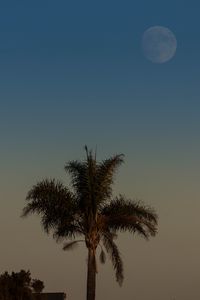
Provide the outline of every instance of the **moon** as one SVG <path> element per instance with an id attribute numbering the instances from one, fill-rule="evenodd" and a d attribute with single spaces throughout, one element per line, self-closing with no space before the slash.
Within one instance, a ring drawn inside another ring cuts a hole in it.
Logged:
<path id="1" fill-rule="evenodd" d="M 142 40 L 142 46 L 143 52 L 146 58 L 152 62 L 155 63 L 161 64 L 166 62 L 172 59 L 174 56 L 176 52 L 177 46 L 177 41 L 175 36 L 173 32 L 169 29 L 165 27 L 161 26 L 153 26 L 146 30 L 143 35 Z"/>

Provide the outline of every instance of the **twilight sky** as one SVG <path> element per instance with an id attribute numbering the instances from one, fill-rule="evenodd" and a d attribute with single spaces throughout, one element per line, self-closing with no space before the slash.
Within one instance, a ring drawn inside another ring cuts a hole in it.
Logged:
<path id="1" fill-rule="evenodd" d="M 81 246 L 76 250 L 67 253 L 62 251 L 62 247 L 42 232 L 39 218 L 35 216 L 25 219 L 20 218 L 26 195 L 31 186 L 41 179 L 47 177 L 55 177 L 69 184 L 63 168 L 67 160 L 84 158 L 84 144 L 94 149 L 97 144 L 98 158 L 102 159 L 117 153 L 125 153 L 125 163 L 121 168 L 117 177 L 114 193 L 122 193 L 132 198 L 142 199 L 146 203 L 155 207 L 159 215 L 159 234 L 148 242 L 127 234 L 120 237 L 118 243 L 125 265 L 125 279 L 122 289 L 117 285 L 111 265 L 99 266 L 100 271 L 97 277 L 97 299 L 136 300 L 200 299 L 200 267 L 200 221 L 199 217 L 200 203 L 199 178 L 200 172 L 200 142 L 199 138 L 200 126 L 200 59 L 200 25 L 199 12 L 200 6 L 195 0 L 185 1 L 172 0 L 166 1 L 129 0 L 85 1 L 44 0 L 42 1 L 9 0 L 0 2 L 0 98 L 1 104 L 0 115 L 1 147 L 0 200 L 1 272 L 24 269 L 30 269 L 33 277 L 37 277 L 44 281 L 47 291 L 66 291 L 70 299 L 82 300 L 85 296 L 86 272 L 86 249 Z M 153 64 L 144 57 L 141 48 L 141 41 L 144 30 L 155 25 L 166 26 L 172 30 L 176 36 L 178 44 L 177 53 L 172 60 L 164 64 Z"/>

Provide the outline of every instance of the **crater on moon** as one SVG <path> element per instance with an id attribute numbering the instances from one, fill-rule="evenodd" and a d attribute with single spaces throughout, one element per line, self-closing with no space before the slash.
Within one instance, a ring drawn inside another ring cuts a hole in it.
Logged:
<path id="1" fill-rule="evenodd" d="M 172 31 L 165 27 L 159 26 L 153 26 L 146 30 L 143 35 L 142 40 L 142 46 L 143 52 L 146 58 L 154 63 L 164 63 L 170 60 L 175 55 L 177 47 L 177 41 L 175 36 Z"/>

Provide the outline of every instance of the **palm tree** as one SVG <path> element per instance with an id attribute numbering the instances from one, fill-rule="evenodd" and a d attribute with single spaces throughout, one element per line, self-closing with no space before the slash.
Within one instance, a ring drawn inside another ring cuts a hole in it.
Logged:
<path id="1" fill-rule="evenodd" d="M 148 240 L 149 236 L 155 236 L 157 229 L 157 215 L 153 209 L 144 205 L 140 202 L 132 201 L 125 198 L 125 196 L 112 197 L 112 186 L 116 170 L 124 161 L 122 154 L 113 156 L 101 162 L 97 162 L 96 157 L 85 145 L 86 155 L 85 161 L 71 161 L 65 165 L 65 171 L 70 175 L 72 189 L 66 188 L 60 181 L 46 179 L 36 184 L 28 193 L 26 199 L 27 203 L 23 210 L 22 216 L 24 217 L 34 213 L 41 215 L 42 226 L 46 233 L 53 232 L 53 237 L 58 241 L 67 240 L 64 245 L 63 250 L 72 249 L 79 242 L 84 241 L 88 251 L 87 272 L 87 300 L 94 300 L 95 296 L 96 276 L 97 272 L 96 251 L 98 245 L 101 249 L 100 256 L 100 262 L 105 263 L 105 249 L 110 257 L 114 268 L 117 282 L 121 285 L 123 280 L 123 263 L 117 246 L 114 240 L 117 238 L 117 233 L 128 231 L 133 234 L 138 234 Z M 75 240 L 82 235 L 83 240 Z"/>

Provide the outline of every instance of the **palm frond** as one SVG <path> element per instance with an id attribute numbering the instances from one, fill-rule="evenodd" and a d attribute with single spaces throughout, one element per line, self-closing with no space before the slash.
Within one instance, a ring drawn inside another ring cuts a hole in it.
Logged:
<path id="1" fill-rule="evenodd" d="M 95 215 L 97 210 L 96 199 L 97 199 L 96 194 L 97 191 L 96 186 L 96 171 L 97 165 L 96 160 L 93 156 L 92 151 L 88 151 L 87 146 L 85 146 L 86 154 L 86 161 L 81 162 L 77 161 L 72 161 L 67 164 L 66 163 L 65 170 L 70 174 L 71 178 L 71 183 L 79 201 L 80 207 L 83 213 L 84 213 L 87 219 L 90 214 L 91 217 L 91 213 L 94 217 Z"/>
<path id="2" fill-rule="evenodd" d="M 99 256 L 99 258 L 101 263 L 104 264 L 105 264 L 106 260 L 106 256 L 104 251 L 103 250 L 102 248 Z"/>
<path id="3" fill-rule="evenodd" d="M 123 280 L 124 277 L 123 272 L 123 263 L 118 249 L 116 245 L 113 240 L 112 235 L 110 235 L 109 231 L 105 232 L 104 232 L 102 236 L 102 239 L 104 246 L 110 257 L 115 271 L 116 280 L 119 284 L 121 287 Z"/>
<path id="4" fill-rule="evenodd" d="M 91 189 L 89 174 L 88 166 L 87 162 L 71 161 L 65 167 L 66 172 L 70 173 L 72 186 L 76 195 L 78 200 L 79 200 L 80 207 L 83 212 L 87 212 L 88 209 L 91 208 L 91 200 L 92 196 Z"/>
<path id="5" fill-rule="evenodd" d="M 74 189 L 77 194 L 81 192 L 83 188 L 84 191 L 86 184 L 87 186 L 87 165 L 85 161 L 84 162 L 80 162 L 76 160 L 68 162 L 65 166 L 65 171 L 69 174 L 71 178 L 71 182 Z"/>
<path id="6" fill-rule="evenodd" d="M 68 225 L 75 225 L 77 226 L 75 217 L 78 212 L 78 207 L 74 196 L 60 181 L 50 180 L 46 179 L 36 184 L 28 193 L 26 198 L 27 204 L 23 210 L 22 217 L 25 217 L 31 214 L 37 213 L 41 216 L 41 220 L 42 226 L 48 234 L 50 229 L 55 229 Z M 71 234 L 76 229 L 74 228 L 70 230 Z"/>
<path id="7" fill-rule="evenodd" d="M 114 174 L 117 168 L 123 161 L 123 154 L 116 155 L 99 163 L 96 162 L 96 157 L 93 157 L 93 153 L 87 149 L 87 146 L 85 146 L 86 154 L 86 161 L 80 162 L 76 160 L 72 161 L 65 165 L 65 169 L 67 173 L 71 176 L 71 180 L 73 188 L 76 194 L 83 212 L 87 215 L 91 214 L 95 215 L 100 205 L 110 198 L 112 191 L 112 185 L 114 178 Z"/>
<path id="8" fill-rule="evenodd" d="M 77 246 L 79 242 L 84 242 L 84 240 L 75 240 L 77 241 L 66 242 L 63 247 L 64 252 L 65 251 L 68 250 L 72 250 Z"/>
<path id="9" fill-rule="evenodd" d="M 112 193 L 112 186 L 114 179 L 114 175 L 117 169 L 124 161 L 123 157 L 125 156 L 123 154 L 119 154 L 112 157 L 103 161 L 99 164 L 97 169 L 96 188 L 98 192 L 97 195 L 97 200 L 98 204 L 102 204 L 103 203 L 111 197 Z"/>
<path id="10" fill-rule="evenodd" d="M 143 218 L 156 224 L 157 224 L 157 221 L 158 217 L 154 209 L 149 206 L 144 205 L 141 201 L 135 201 L 126 199 L 124 196 L 120 195 L 121 196 L 117 197 L 109 203 L 109 205 L 104 206 L 102 210 L 102 214 L 109 216 L 110 214 L 119 215 L 130 215 L 134 214 L 134 216 L 136 216 L 140 218 Z"/>
<path id="11" fill-rule="evenodd" d="M 48 209 L 46 208 L 54 208 L 59 207 L 60 209 L 60 205 L 66 206 L 66 203 L 68 208 L 74 201 L 74 198 L 72 193 L 60 182 L 54 179 L 50 180 L 46 179 L 42 181 L 33 186 L 33 188 L 29 191 L 27 195 L 26 200 L 28 202 L 27 206 L 25 206 L 23 210 L 22 217 L 26 217 L 30 214 L 37 213 L 42 213 Z"/>
<path id="12" fill-rule="evenodd" d="M 79 225 L 74 224 L 73 221 L 69 222 L 64 222 L 61 221 L 54 230 L 53 237 L 58 242 L 63 242 L 63 240 L 68 239 L 74 239 L 79 237 L 83 235 L 83 232 Z"/>
<path id="13" fill-rule="evenodd" d="M 136 202 L 128 200 L 126 200 L 122 195 L 114 200 L 108 205 L 102 209 L 102 213 L 105 217 L 107 224 L 108 228 L 115 231 L 128 231 L 133 233 L 137 233 L 147 239 L 151 236 L 154 236 L 157 232 L 157 215 L 153 209 L 149 207 L 145 206 L 140 202 Z"/>

